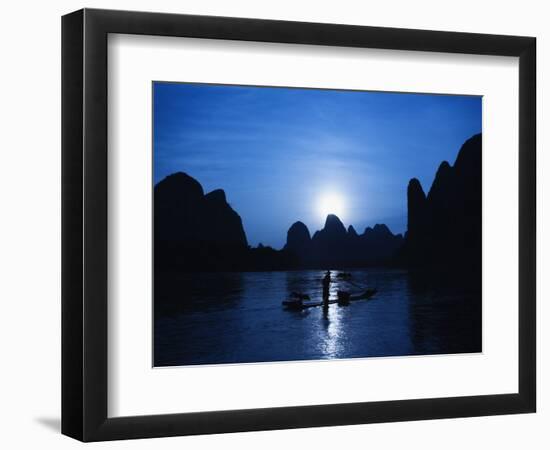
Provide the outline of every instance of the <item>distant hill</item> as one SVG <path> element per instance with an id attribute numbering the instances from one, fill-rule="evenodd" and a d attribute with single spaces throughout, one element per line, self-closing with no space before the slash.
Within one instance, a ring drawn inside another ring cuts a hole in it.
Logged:
<path id="1" fill-rule="evenodd" d="M 294 223 L 287 232 L 287 242 L 284 248 L 297 257 L 298 266 L 326 268 L 367 266 L 386 263 L 403 244 L 403 238 L 400 234 L 394 235 L 386 225 L 377 224 L 373 228 L 367 227 L 363 234 L 359 235 L 351 225 L 346 229 L 340 219 L 335 215 L 331 214 L 327 216 L 324 228 L 318 231 L 311 238 L 308 228 L 301 222 Z"/>

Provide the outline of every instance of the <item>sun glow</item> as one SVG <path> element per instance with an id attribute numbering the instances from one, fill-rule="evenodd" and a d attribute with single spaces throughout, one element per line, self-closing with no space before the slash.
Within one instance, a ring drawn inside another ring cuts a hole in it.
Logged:
<path id="1" fill-rule="evenodd" d="M 319 198 L 317 205 L 317 209 L 320 216 L 323 221 L 329 214 L 333 214 L 337 216 L 342 219 L 345 212 L 345 202 L 342 196 L 336 193 L 326 193 Z"/>

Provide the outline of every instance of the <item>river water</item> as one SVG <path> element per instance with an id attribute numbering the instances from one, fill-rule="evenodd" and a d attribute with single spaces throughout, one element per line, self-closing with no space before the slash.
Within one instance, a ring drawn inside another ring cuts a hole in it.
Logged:
<path id="1" fill-rule="evenodd" d="M 300 271 L 155 275 L 154 366 L 238 363 L 440 354 L 481 352 L 481 294 L 448 287 L 434 286 L 418 280 L 403 270 L 362 269 L 346 271 L 352 273 L 351 283 L 334 277 L 339 271 L 333 271 L 331 299 L 336 298 L 336 291 L 342 289 L 356 293 L 367 287 L 379 289 L 370 301 L 356 301 L 347 306 L 331 304 L 326 312 L 320 307 L 296 311 L 283 310 L 281 303 L 293 291 L 308 293 L 313 301 L 321 298 L 323 272 L 314 270 Z"/>

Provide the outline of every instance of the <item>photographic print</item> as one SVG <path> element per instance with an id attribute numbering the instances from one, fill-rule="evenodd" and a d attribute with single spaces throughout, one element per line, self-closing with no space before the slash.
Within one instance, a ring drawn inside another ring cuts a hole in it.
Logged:
<path id="1" fill-rule="evenodd" d="M 226 85 L 153 81 L 153 251 L 154 367 L 180 366 L 469 353 L 482 352 L 482 98 L 477 96 Z"/>

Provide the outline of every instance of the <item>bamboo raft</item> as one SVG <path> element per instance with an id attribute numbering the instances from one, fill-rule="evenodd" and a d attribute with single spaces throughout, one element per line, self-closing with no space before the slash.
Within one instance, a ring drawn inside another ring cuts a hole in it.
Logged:
<path id="1" fill-rule="evenodd" d="M 338 299 L 330 300 L 326 303 L 322 301 L 305 301 L 301 298 L 286 300 L 282 302 L 283 308 L 290 310 L 301 310 L 309 308 L 320 307 L 324 306 L 326 304 L 337 304 L 341 306 L 347 306 L 351 301 L 367 300 L 371 299 L 377 292 L 377 289 L 368 289 L 359 295 L 350 295 L 348 292 L 338 291 Z"/>

